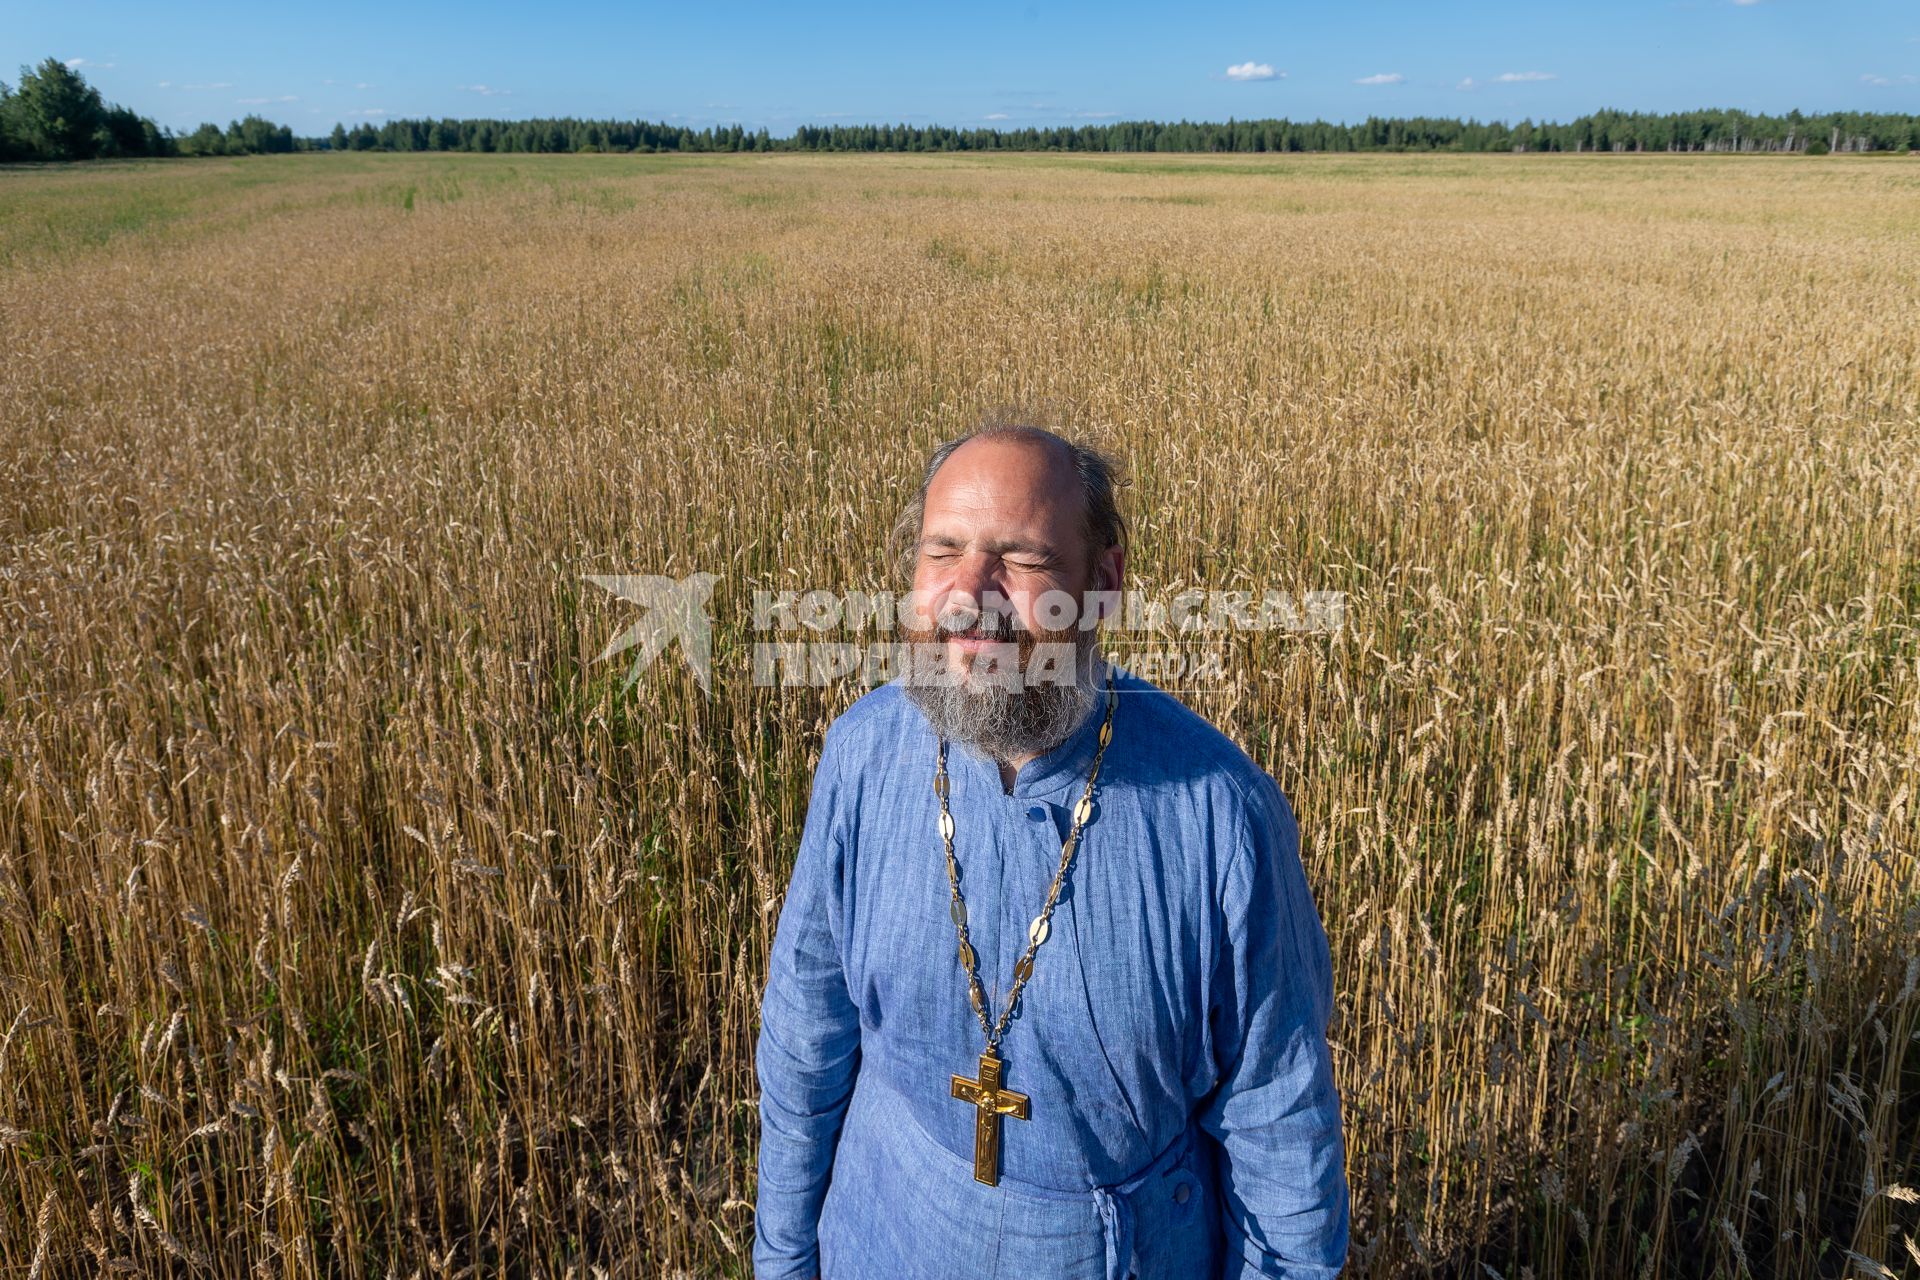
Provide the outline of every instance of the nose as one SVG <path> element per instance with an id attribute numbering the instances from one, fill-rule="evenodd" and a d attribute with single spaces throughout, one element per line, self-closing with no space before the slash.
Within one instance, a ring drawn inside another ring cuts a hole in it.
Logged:
<path id="1" fill-rule="evenodd" d="M 998 568 L 998 558 L 985 555 L 969 555 L 961 558 L 950 579 L 943 607 L 947 609 L 968 609 L 978 618 L 988 609 L 1006 610 L 1005 595 Z"/>

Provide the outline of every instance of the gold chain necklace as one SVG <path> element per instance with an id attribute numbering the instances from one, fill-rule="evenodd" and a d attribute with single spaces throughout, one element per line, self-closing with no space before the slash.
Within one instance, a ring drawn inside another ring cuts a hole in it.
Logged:
<path id="1" fill-rule="evenodd" d="M 1091 770 L 1082 796 L 1074 808 L 1072 828 L 1063 842 L 1060 863 L 1041 913 L 1030 923 L 1028 948 L 1015 967 L 1015 982 L 996 1026 L 988 1024 L 986 999 L 977 974 L 976 955 L 968 937 L 966 908 L 960 892 L 953 848 L 954 822 L 948 808 L 949 779 L 946 767 L 947 741 L 939 740 L 934 787 L 940 803 L 940 824 L 952 896 L 951 915 L 957 929 L 959 955 L 969 980 L 969 999 L 987 1036 L 987 1048 L 980 1057 L 978 1078 L 972 1080 L 957 1073 L 952 1076 L 951 1094 L 976 1106 L 974 1174 L 977 1181 L 997 1186 L 1001 1115 L 1029 1119 L 1029 1097 L 1001 1087 L 1003 1064 L 995 1051 L 1032 968 L 1034 954 L 1050 933 L 1050 917 L 1092 807 L 1092 796 L 1104 753 L 1110 741 L 1117 697 L 1110 668 L 1106 680 L 1106 709 Z"/>

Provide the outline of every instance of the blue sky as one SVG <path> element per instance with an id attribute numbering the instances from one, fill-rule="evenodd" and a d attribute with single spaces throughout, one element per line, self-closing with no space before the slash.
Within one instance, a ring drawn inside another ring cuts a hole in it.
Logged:
<path id="1" fill-rule="evenodd" d="M 1353 121 L 1375 114 L 1565 119 L 1602 107 L 1660 111 L 1723 106 L 1758 111 L 1858 109 L 1920 113 L 1920 4 L 1913 0 L 1591 0 L 1585 3 L 1443 5 L 1385 0 L 1269 5 L 1062 4 L 1031 0 L 979 6 L 742 4 L 516 6 L 495 3 L 157 4 L 149 0 L 83 0 L 29 4 L 0 0 L 0 79 L 50 55 L 72 63 L 106 96 L 178 130 L 258 112 L 310 136 L 344 123 L 433 116 L 646 118 L 704 125 L 737 123 L 784 137 L 801 123 L 934 123 L 979 127 L 1277 116 Z"/>

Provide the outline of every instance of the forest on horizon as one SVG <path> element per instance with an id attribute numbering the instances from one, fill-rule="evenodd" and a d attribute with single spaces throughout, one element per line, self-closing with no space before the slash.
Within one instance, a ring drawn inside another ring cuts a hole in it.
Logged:
<path id="1" fill-rule="evenodd" d="M 1219 122 L 1122 121 L 1095 125 L 1001 129 L 909 124 L 803 125 L 782 139 L 735 124 L 701 128 L 642 120 L 435 118 L 335 125 L 327 136 L 306 137 L 254 113 L 222 127 L 210 121 L 180 135 L 123 106 L 107 104 L 75 69 L 50 56 L 36 68 L 22 67 L 17 87 L 0 82 L 0 161 L 60 161 L 151 156 L 232 155 L 334 150 L 541 153 L 629 153 L 1062 151 L 1195 153 L 1440 152 L 1911 153 L 1920 147 L 1920 116 L 1863 112 L 1756 114 L 1728 108 L 1662 113 L 1599 110 L 1567 122 L 1504 122 L 1438 117 L 1370 117 L 1358 124 L 1273 118 Z"/>

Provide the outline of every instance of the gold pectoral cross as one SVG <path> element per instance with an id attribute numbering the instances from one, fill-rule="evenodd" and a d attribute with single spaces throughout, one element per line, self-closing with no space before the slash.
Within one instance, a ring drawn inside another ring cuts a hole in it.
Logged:
<path id="1" fill-rule="evenodd" d="M 978 1080 L 954 1074 L 952 1078 L 952 1095 L 974 1104 L 977 1109 L 975 1135 L 974 1174 L 976 1180 L 991 1185 L 997 1185 L 1000 1141 L 1000 1118 L 1005 1115 L 1024 1120 L 1028 1118 L 1029 1096 L 1001 1088 L 1002 1062 L 989 1050 L 981 1055 Z"/>

